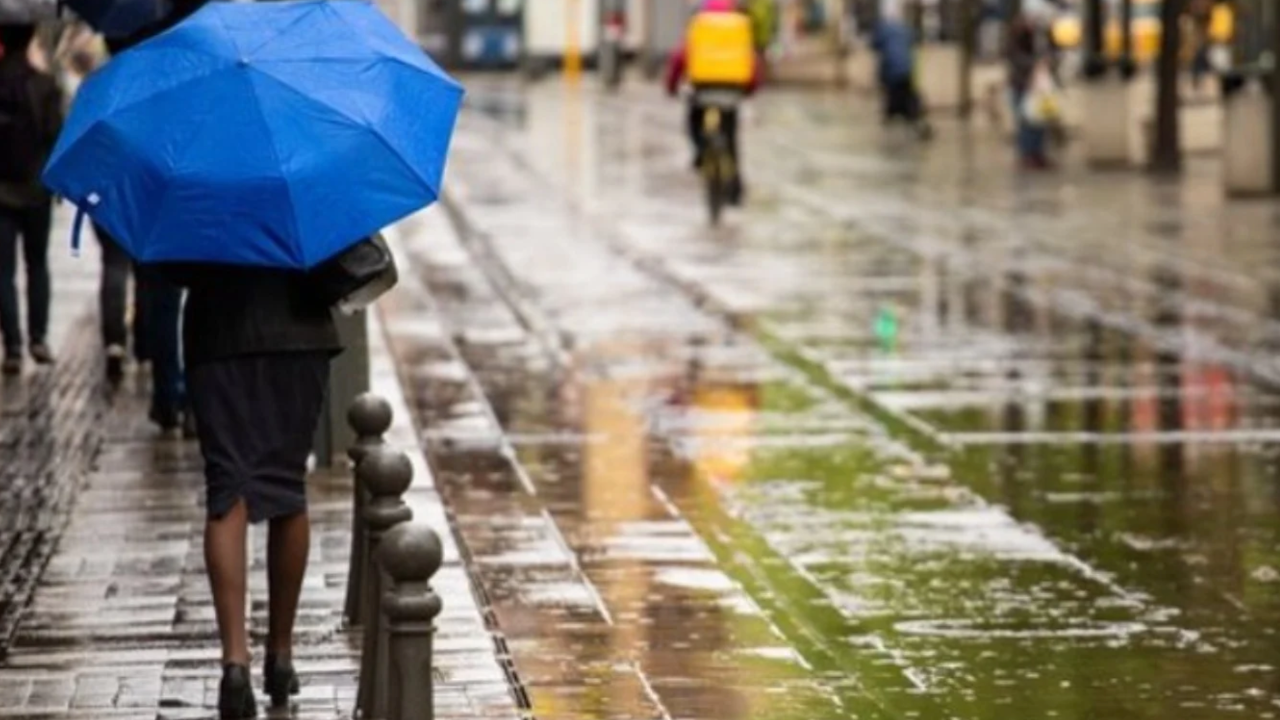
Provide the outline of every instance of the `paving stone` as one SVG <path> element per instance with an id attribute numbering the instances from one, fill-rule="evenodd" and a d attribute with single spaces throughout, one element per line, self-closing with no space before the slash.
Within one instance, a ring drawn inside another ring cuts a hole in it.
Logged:
<path id="1" fill-rule="evenodd" d="M 0 717 L 48 720 L 78 718 L 205 720 L 213 715 L 221 669 L 216 627 L 201 552 L 204 515 L 201 461 L 195 444 L 158 438 L 145 420 L 146 398 L 131 377 L 109 408 L 97 401 L 99 368 L 86 296 L 80 298 L 81 328 L 66 327 L 62 334 L 81 338 L 80 356 L 67 350 L 57 370 L 23 388 L 0 387 L 0 452 L 6 453 L 0 479 L 0 519 L 11 497 L 31 522 L 0 529 L 0 583 L 17 576 L 17 569 L 37 565 L 45 571 L 24 575 L 30 604 L 15 593 L 14 602 L 27 606 L 0 671 Z M 309 485 L 314 542 L 298 620 L 296 657 L 303 692 L 296 698 L 294 718 L 336 720 L 352 716 L 359 670 L 360 634 L 346 631 L 342 613 L 348 564 L 352 490 L 350 473 L 319 474 Z M 480 637 L 478 641 L 454 645 L 448 663 L 470 667 L 493 663 L 493 646 L 464 576 L 455 566 L 442 579 L 448 612 L 439 619 L 442 638 Z M 256 556 L 249 583 L 251 634 L 260 648 L 267 624 L 264 529 L 255 527 L 249 535 Z M 487 718 L 516 718 L 517 714 L 510 695 L 487 695 Z M 382 372 L 379 393 L 399 393 L 394 373 Z M 13 492 L 19 475 L 40 492 L 32 499 Z M 396 433 L 413 438 L 409 416 L 401 412 Z M 391 362 L 383 345 L 375 343 L 375 364 L 385 368 Z M 432 483 L 425 461 L 418 457 L 418 483 Z M 60 455 L 88 472 L 72 473 L 54 461 Z M 71 522 L 55 555 L 52 538 L 69 518 Z M 470 706 L 465 714 L 437 713 L 441 720 L 472 718 Z M 442 532 L 448 535 L 443 513 L 436 514 Z M 67 487 L 55 493 L 50 477 Z M 50 437 L 47 448 L 36 440 Z"/>

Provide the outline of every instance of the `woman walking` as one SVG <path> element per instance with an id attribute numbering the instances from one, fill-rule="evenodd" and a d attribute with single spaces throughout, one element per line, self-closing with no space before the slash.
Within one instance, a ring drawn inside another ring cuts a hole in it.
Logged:
<path id="1" fill-rule="evenodd" d="M 1012 25 L 1008 58 L 1008 72 L 1011 102 L 1017 129 L 1016 142 L 1020 164 L 1024 169 L 1041 170 L 1052 168 L 1047 148 L 1048 132 L 1041 119 L 1030 117 L 1027 112 L 1027 99 L 1033 92 L 1040 73 L 1052 73 L 1052 55 L 1051 38 L 1036 23 L 1032 17 L 1023 14 L 1016 17 Z"/>
<path id="2" fill-rule="evenodd" d="M 304 273 L 280 270 L 204 265 L 183 268 L 178 275 L 189 291 L 184 323 L 188 397 L 197 422 L 197 432 L 205 466 L 207 509 L 204 552 L 222 646 L 223 675 L 219 696 L 219 713 L 222 720 L 239 720 L 257 715 L 249 668 L 251 659 L 246 622 L 246 539 L 248 523 L 268 522 L 269 627 L 263 668 L 265 691 L 275 706 L 283 706 L 299 688 L 292 662 L 293 628 L 309 553 L 310 531 L 305 487 L 306 463 L 326 392 L 330 358 L 341 349 L 329 304 L 315 293 Z"/>
<path id="3" fill-rule="evenodd" d="M 332 2 L 212 2 L 150 44 L 131 49 L 102 69 L 79 98 L 68 131 L 43 178 L 120 238 L 145 267 L 161 269 L 188 292 L 183 325 L 187 398 L 203 458 L 207 505 L 204 556 L 220 638 L 222 670 L 217 709 L 224 720 L 256 717 L 246 605 L 248 524 L 267 523 L 268 620 L 262 673 L 272 705 L 283 706 L 300 687 L 293 665 L 294 626 L 310 548 L 306 485 L 307 461 L 325 397 L 331 358 L 341 350 L 332 307 L 367 304 L 395 278 L 389 251 L 367 235 L 436 200 L 448 147 L 463 91 L 373 4 Z M 379 112 L 368 113 L 368 98 L 377 98 Z"/>
<path id="4" fill-rule="evenodd" d="M 32 359 L 39 365 L 53 364 L 54 356 L 47 342 L 51 291 L 48 250 L 52 216 L 52 198 L 39 180 L 41 169 L 58 136 L 62 123 L 61 94 L 53 77 L 37 70 L 29 61 L 29 50 L 36 32 L 33 25 L 0 25 L 0 337 L 3 341 L 4 358 L 0 363 L 0 374 L 13 376 L 21 374 L 24 339 L 16 278 L 20 253 L 25 264 L 27 307 L 26 348 Z"/>

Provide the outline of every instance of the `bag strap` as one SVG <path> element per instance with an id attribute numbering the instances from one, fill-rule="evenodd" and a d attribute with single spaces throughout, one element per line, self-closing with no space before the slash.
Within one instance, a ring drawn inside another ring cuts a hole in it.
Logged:
<path id="1" fill-rule="evenodd" d="M 83 227 L 86 213 L 82 208 L 77 207 L 72 229 L 71 242 L 71 252 L 73 257 L 77 258 L 81 257 L 82 235 Z"/>

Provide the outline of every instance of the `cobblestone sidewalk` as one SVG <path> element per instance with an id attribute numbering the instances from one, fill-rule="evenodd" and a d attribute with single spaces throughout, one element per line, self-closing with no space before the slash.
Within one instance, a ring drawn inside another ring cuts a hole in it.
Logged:
<path id="1" fill-rule="evenodd" d="M 6 444 L 0 450 L 21 463 L 4 463 L 7 480 L 27 479 L 30 490 L 0 492 L 0 513 L 13 506 L 23 522 L 0 531 L 10 561 L 4 567 L 5 597 L 13 598 L 7 615 L 19 620 L 0 674 L 0 718 L 86 718 L 189 719 L 214 717 L 220 668 L 214 612 L 206 583 L 201 548 L 204 513 L 200 456 L 195 443 L 159 438 L 146 421 L 145 377 L 132 378 L 108 406 L 100 390 L 91 300 L 97 262 L 87 258 L 67 272 L 79 272 L 78 293 L 66 292 L 55 309 L 67 357 L 55 372 L 29 375 L 5 394 L 5 417 L 0 442 L 17 441 L 18 454 Z M 387 441 L 410 454 L 418 473 L 407 498 L 418 519 L 439 530 L 446 542 L 446 564 L 433 584 L 446 603 L 436 636 L 437 718 L 515 718 L 510 690 L 454 544 L 377 322 L 372 335 L 375 391 L 391 399 L 397 417 Z M 303 687 L 291 717 L 324 720 L 350 717 L 356 690 L 361 636 L 344 628 L 341 616 L 348 564 L 351 493 L 350 472 L 318 473 L 310 483 L 313 547 L 298 624 L 297 656 Z M 254 529 L 250 588 L 252 636 L 259 645 L 266 628 L 265 530 Z M 15 592 L 16 578 L 25 578 L 28 593 Z M 74 473 L 75 463 L 92 471 Z M 63 522 L 50 514 L 61 509 Z"/>
<path id="2" fill-rule="evenodd" d="M 101 440 L 99 421 L 105 409 L 93 373 L 96 346 L 92 307 L 96 291 L 99 263 L 95 246 L 87 248 L 84 258 L 74 259 L 61 240 L 68 237 L 70 213 L 61 209 L 56 214 L 50 258 L 54 289 L 49 342 L 59 354 L 60 363 L 52 369 L 30 369 L 23 377 L 0 380 L 0 656 L 5 651 L 42 570 L 53 553 L 90 460 Z"/>

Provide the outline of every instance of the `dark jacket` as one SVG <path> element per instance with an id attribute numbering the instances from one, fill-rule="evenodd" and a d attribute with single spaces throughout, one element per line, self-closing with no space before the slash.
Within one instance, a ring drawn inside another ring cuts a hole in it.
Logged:
<path id="1" fill-rule="evenodd" d="M 189 289 L 183 328 L 185 361 L 188 366 L 240 356 L 312 351 L 336 353 L 342 350 L 330 306 L 317 297 L 305 274 L 294 271 L 219 265 L 169 266 L 170 277 Z"/>
<path id="2" fill-rule="evenodd" d="M 879 56 L 878 76 L 881 83 L 887 85 L 903 81 L 911 78 L 914 70 L 914 34 L 909 26 L 903 22 L 893 20 L 880 22 L 874 33 L 872 46 Z"/>
<path id="3" fill-rule="evenodd" d="M 54 147 L 62 128 L 63 121 L 61 92 L 55 79 L 29 66 L 24 53 L 13 53 L 0 60 L 0 81 L 26 84 L 26 95 L 30 98 L 36 129 L 40 135 L 38 152 L 45 160 Z M 0 182 L 0 207 L 17 208 L 37 207 L 50 201 L 51 195 L 37 176 L 29 182 Z"/>
<path id="4" fill-rule="evenodd" d="M 1029 91 L 1038 64 L 1043 61 L 1048 63 L 1050 71 L 1056 78 L 1057 64 L 1057 49 L 1049 32 L 1031 25 L 1025 19 L 1015 22 L 1008 49 L 1008 74 L 1010 87 L 1016 93 L 1020 95 Z"/>

